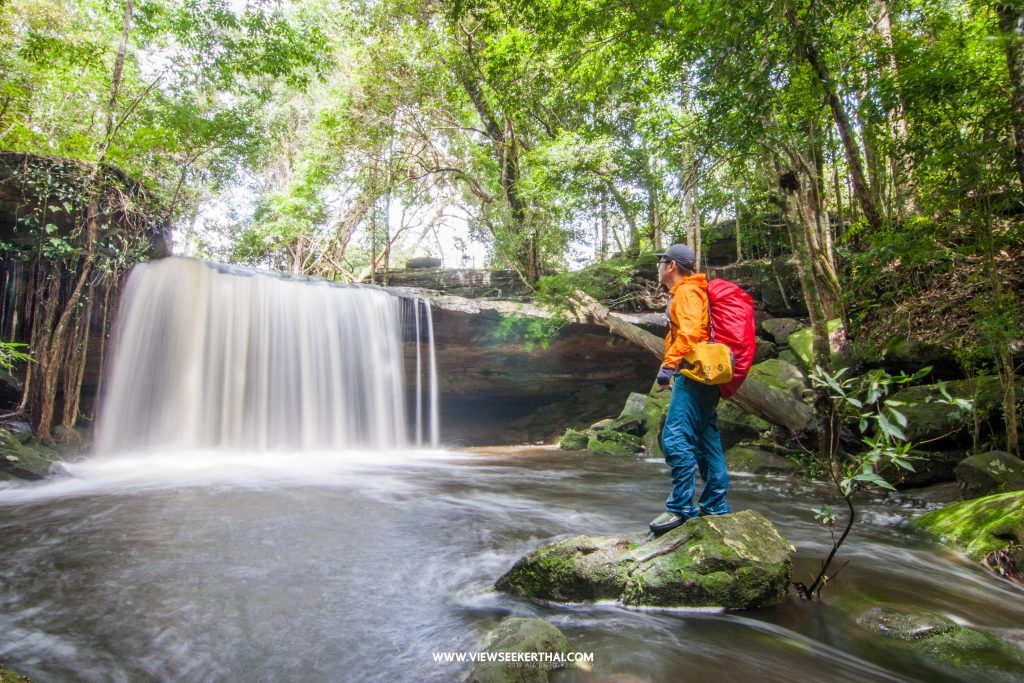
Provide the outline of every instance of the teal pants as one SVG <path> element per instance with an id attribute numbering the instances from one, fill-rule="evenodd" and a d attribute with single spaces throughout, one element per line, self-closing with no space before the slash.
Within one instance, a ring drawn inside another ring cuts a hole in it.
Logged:
<path id="1" fill-rule="evenodd" d="M 728 474 L 717 422 L 717 406 L 720 396 L 717 387 L 702 384 L 682 375 L 674 377 L 673 392 L 662 435 L 662 446 L 665 459 L 671 470 L 672 490 L 666 502 L 667 510 L 687 518 L 708 515 L 728 514 L 730 510 L 726 498 L 728 487 Z M 698 471 L 705 485 L 696 507 L 693 502 Z"/>

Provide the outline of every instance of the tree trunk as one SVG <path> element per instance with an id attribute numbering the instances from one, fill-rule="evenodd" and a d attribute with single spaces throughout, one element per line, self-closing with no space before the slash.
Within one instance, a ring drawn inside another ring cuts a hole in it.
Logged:
<path id="1" fill-rule="evenodd" d="M 808 35 L 807 28 L 797 16 L 793 5 L 788 5 L 786 9 L 787 18 L 794 31 L 797 52 L 808 62 L 817 76 L 837 126 L 850 169 L 855 192 L 866 220 L 873 229 L 878 230 L 883 226 L 882 216 L 872 195 L 870 186 L 865 175 L 854 127 L 846 111 L 831 73 L 825 64 L 815 39 Z"/>
<path id="2" fill-rule="evenodd" d="M 1008 71 L 1011 86 L 1014 115 L 1012 129 L 1015 161 L 1022 190 L 1024 190 L 1024 4 L 1018 0 L 1014 2 L 1002 2 L 997 5 L 1000 29 L 1005 34 Z"/>
<path id="3" fill-rule="evenodd" d="M 889 7 L 889 0 L 876 0 L 875 9 L 878 18 L 874 25 L 876 31 L 888 52 L 887 66 L 895 85 L 896 101 L 894 108 L 887 113 L 889 132 L 897 148 L 893 163 L 894 212 L 897 220 L 901 222 L 918 211 L 913 159 L 907 149 L 909 137 L 909 127 L 903 102 L 900 74 L 894 45 Z"/>
<path id="4" fill-rule="evenodd" d="M 827 318 L 815 275 L 815 269 L 806 222 L 801 217 L 799 192 L 802 179 L 795 171 L 784 174 L 780 173 L 779 201 L 785 223 L 789 233 L 797 263 L 798 276 L 802 292 L 808 308 L 812 331 L 812 363 L 831 373 L 831 356 Z M 838 432 L 834 419 L 831 401 L 826 391 L 820 387 L 814 389 L 814 410 L 819 427 L 818 450 L 823 459 L 834 453 Z M 781 165 L 776 161 L 774 166 L 781 171 Z"/>

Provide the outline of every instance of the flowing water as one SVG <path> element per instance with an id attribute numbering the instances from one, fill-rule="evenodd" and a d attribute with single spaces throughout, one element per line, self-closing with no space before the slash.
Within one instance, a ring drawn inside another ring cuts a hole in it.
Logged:
<path id="1" fill-rule="evenodd" d="M 496 623 L 507 616 L 543 616 L 564 630 L 574 651 L 594 653 L 593 670 L 561 672 L 561 680 L 593 680 L 602 674 L 627 673 L 646 681 L 802 681 L 971 680 L 912 659 L 857 631 L 829 601 L 829 596 L 861 594 L 931 607 L 967 624 L 1024 643 L 1024 592 L 916 536 L 904 522 L 925 504 L 891 498 L 863 503 L 864 521 L 848 542 L 847 566 L 826 592 L 826 605 L 790 601 L 778 607 L 740 612 L 648 612 L 608 605 L 538 606 L 486 590 L 495 579 L 540 542 L 577 533 L 612 534 L 636 530 L 657 513 L 669 481 L 663 464 L 533 448 L 463 452 L 417 451 L 266 453 L 183 452 L 89 460 L 38 486 L 0 489 L 0 659 L 41 681 L 448 681 L 466 674 L 469 664 L 434 663 L 433 652 L 476 651 Z M 735 476 L 730 496 L 734 509 L 759 509 L 796 547 L 796 579 L 806 578 L 826 549 L 828 538 L 808 510 L 824 493 L 814 485 L 781 478 Z"/>
<path id="2" fill-rule="evenodd" d="M 617 534 L 642 529 L 660 510 L 669 485 L 665 464 L 534 448 L 452 451 L 412 449 L 409 444 L 438 443 L 437 385 L 429 307 L 413 300 L 411 306 L 381 292 L 296 283 L 174 259 L 148 266 L 132 276 L 118 324 L 117 350 L 93 455 L 36 484 L 0 486 L 0 660 L 40 681 L 446 681 L 463 678 L 471 665 L 435 660 L 435 654 L 475 652 L 501 618 L 540 615 L 564 630 L 574 651 L 594 654 L 591 668 L 558 671 L 556 681 L 593 681 L 615 673 L 643 681 L 970 681 L 971 675 L 930 664 L 860 632 L 827 600 L 834 595 L 865 595 L 930 607 L 972 626 L 1024 645 L 1024 592 L 908 531 L 906 519 L 930 504 L 903 497 L 864 501 L 861 524 L 847 542 L 846 566 L 826 592 L 826 605 L 796 602 L 750 611 L 637 611 L 611 604 L 576 606 L 535 605 L 487 590 L 517 559 L 546 541 L 576 534 Z M 796 580 L 808 581 L 830 542 L 811 514 L 827 493 L 814 484 L 779 478 L 736 476 L 729 497 L 734 510 L 759 509 L 796 547 Z M 411 382 L 402 363 L 416 363 Z"/>

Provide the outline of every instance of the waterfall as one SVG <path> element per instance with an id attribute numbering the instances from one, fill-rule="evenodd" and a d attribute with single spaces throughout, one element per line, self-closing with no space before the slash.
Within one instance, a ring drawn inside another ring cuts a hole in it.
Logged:
<path id="1" fill-rule="evenodd" d="M 323 450 L 363 447 L 381 449 L 410 446 L 410 428 L 407 424 L 403 337 L 411 307 L 415 316 L 415 343 L 425 319 L 426 363 L 421 362 L 421 345 L 416 343 L 415 444 L 423 444 L 423 416 L 427 415 L 429 443 L 436 447 L 439 439 L 436 368 L 430 303 L 416 298 L 410 306 L 383 289 L 285 277 L 212 265 L 192 259 L 170 258 L 136 266 L 126 284 L 115 328 L 110 373 L 98 418 L 95 443 L 97 453 L 176 449 Z M 424 398 L 421 375 L 425 372 L 428 389 Z"/>

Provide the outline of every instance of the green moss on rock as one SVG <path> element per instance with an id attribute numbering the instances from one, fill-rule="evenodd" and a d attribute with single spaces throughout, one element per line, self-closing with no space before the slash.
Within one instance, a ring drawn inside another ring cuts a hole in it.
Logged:
<path id="1" fill-rule="evenodd" d="M 787 458 L 768 451 L 763 450 L 753 446 L 737 445 L 728 449 L 725 454 L 729 471 L 759 474 L 769 474 L 792 473 L 797 469 L 796 464 Z"/>
<path id="2" fill-rule="evenodd" d="M 803 372 L 797 367 L 783 360 L 777 358 L 767 360 L 752 366 L 748 375 L 769 386 L 792 396 L 798 400 L 802 400 L 807 386 Z"/>
<path id="3" fill-rule="evenodd" d="M 905 656 L 916 657 L 940 663 L 953 669 L 960 675 L 973 675 L 979 680 L 1015 680 L 1024 665 L 1024 651 L 990 634 L 958 624 L 948 617 L 933 610 L 915 606 L 864 599 L 848 599 L 839 601 L 838 606 L 849 614 L 858 628 L 883 639 L 884 646 Z"/>
<path id="4" fill-rule="evenodd" d="M 623 455 L 635 455 L 643 453 L 644 448 L 640 437 L 630 434 L 609 429 L 603 429 L 592 432 L 588 439 L 586 449 L 589 453 L 596 454 Z"/>
<path id="5" fill-rule="evenodd" d="M 789 545 L 766 518 L 756 512 L 748 510 L 728 515 L 698 518 L 653 540 L 639 543 L 637 538 L 582 536 L 542 547 L 521 560 L 494 585 L 497 589 L 525 597 L 562 602 L 588 602 L 605 599 L 618 600 L 624 604 L 671 607 L 705 607 L 750 608 L 779 602 L 785 597 L 792 571 Z"/>
<path id="6" fill-rule="evenodd" d="M 956 503 L 912 519 L 912 525 L 930 535 L 961 550 L 974 559 L 979 561 L 992 551 L 1024 543 L 1024 491 L 1015 491 Z"/>
<path id="7" fill-rule="evenodd" d="M 590 436 L 584 431 L 580 431 L 569 428 L 563 434 L 559 441 L 560 448 L 564 450 L 585 450 Z"/>
<path id="8" fill-rule="evenodd" d="M 537 618 L 510 618 L 503 621 L 496 630 L 486 648 L 487 653 L 558 653 L 564 655 L 569 652 L 568 640 L 558 628 L 545 620 Z M 507 662 L 496 661 L 478 663 L 468 678 L 466 683 L 546 683 L 553 666 L 547 662 L 511 661 Z"/>

